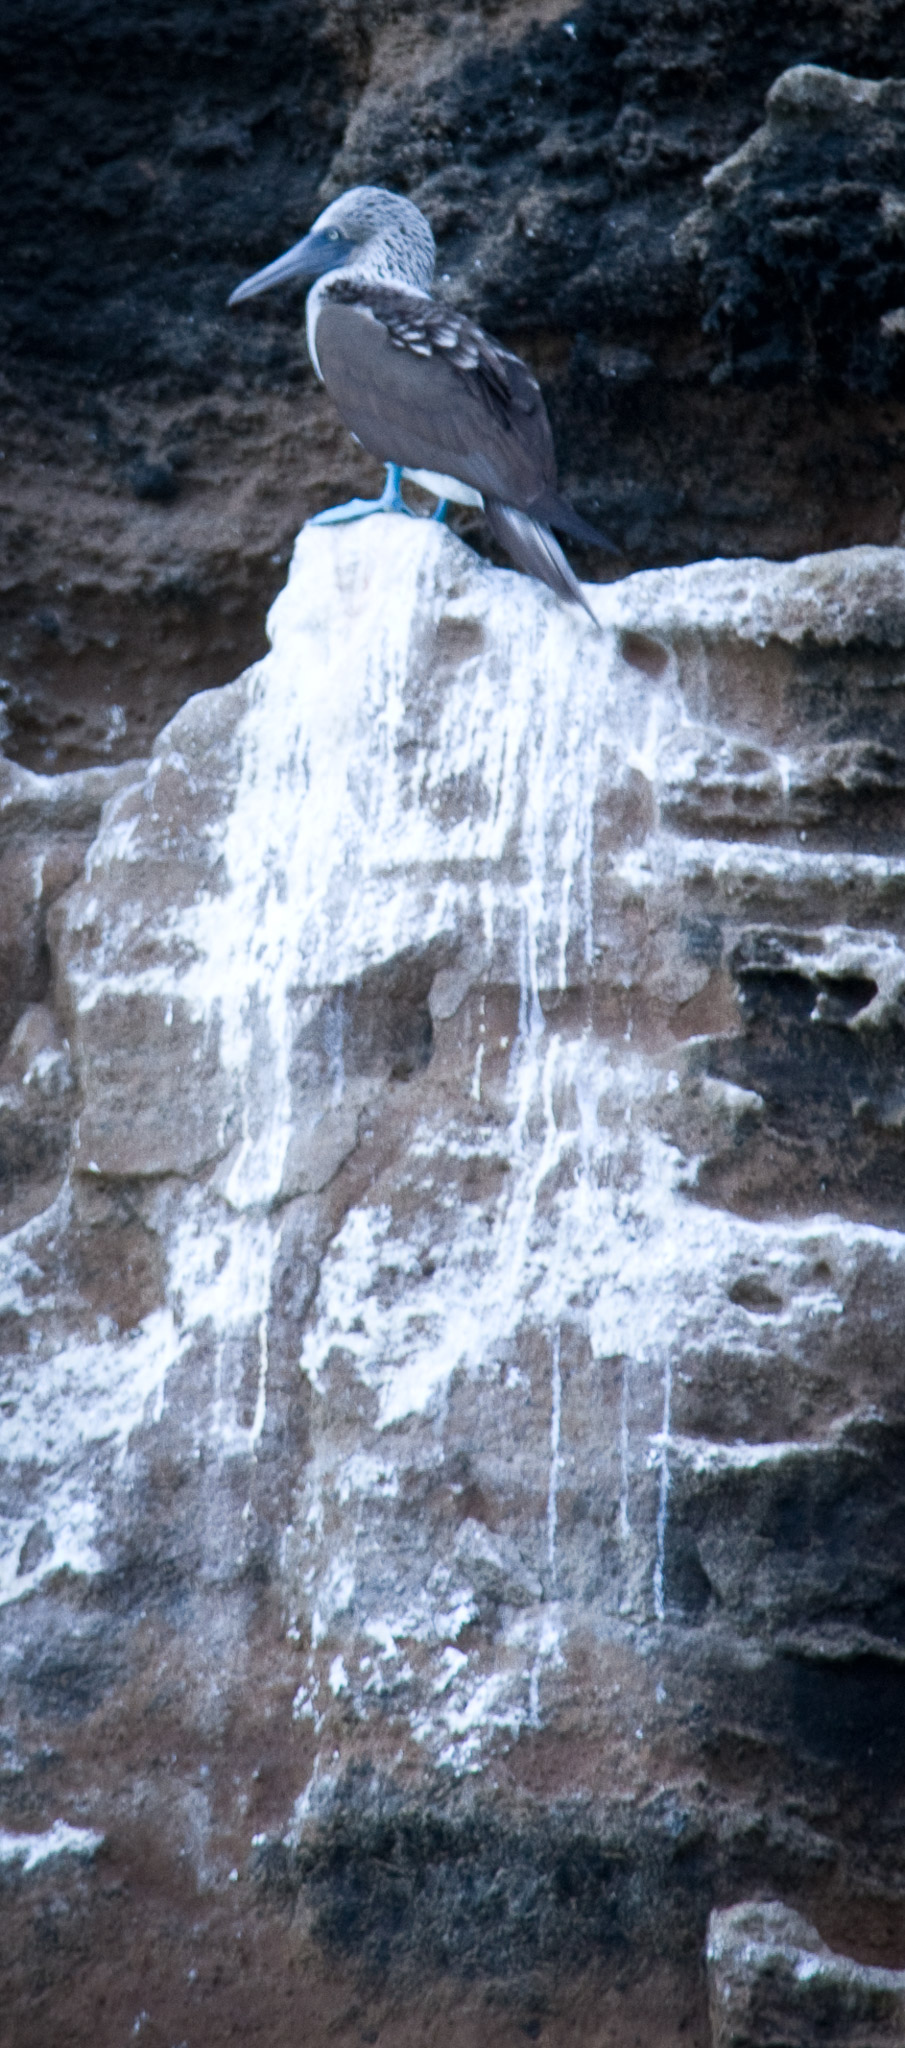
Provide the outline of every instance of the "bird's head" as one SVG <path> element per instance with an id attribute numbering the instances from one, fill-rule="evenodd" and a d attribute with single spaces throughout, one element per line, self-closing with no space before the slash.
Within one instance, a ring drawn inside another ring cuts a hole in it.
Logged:
<path id="1" fill-rule="evenodd" d="M 264 268 L 244 280 L 232 293 L 227 304 L 231 306 L 292 279 L 309 283 L 331 271 L 341 268 L 364 280 L 406 284 L 424 292 L 429 288 L 435 263 L 435 245 L 429 223 L 411 201 L 378 187 L 362 186 L 352 188 L 328 205 L 301 240 Z"/>

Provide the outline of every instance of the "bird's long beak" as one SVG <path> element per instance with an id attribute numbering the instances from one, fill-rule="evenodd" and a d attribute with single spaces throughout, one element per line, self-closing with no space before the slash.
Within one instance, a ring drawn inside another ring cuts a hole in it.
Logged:
<path id="1" fill-rule="evenodd" d="M 230 307 L 290 280 L 303 279 L 309 282 L 344 263 L 352 252 L 352 245 L 340 237 L 334 239 L 324 233 L 313 230 L 277 259 L 239 284 L 227 302 Z"/>

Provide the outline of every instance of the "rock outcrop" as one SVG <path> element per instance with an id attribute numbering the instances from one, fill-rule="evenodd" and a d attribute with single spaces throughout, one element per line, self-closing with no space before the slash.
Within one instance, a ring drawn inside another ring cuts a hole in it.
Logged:
<path id="1" fill-rule="evenodd" d="M 899 386 L 905 338 L 905 307 L 892 302 L 905 294 L 905 203 L 900 193 L 905 160 L 905 81 L 857 79 L 816 65 L 801 65 L 782 75 L 766 97 L 766 122 L 738 151 L 704 177 L 704 205 L 683 223 L 678 239 L 681 252 L 699 257 L 708 303 L 704 326 L 720 334 L 725 352 L 713 375 L 720 382 L 737 375 L 752 386 L 786 376 L 811 376 L 830 388 L 893 393 Z"/>
<path id="2" fill-rule="evenodd" d="M 776 1902 L 748 1904 L 711 1915 L 707 1946 L 714 2048 L 773 2048 L 778 2041 L 793 2041 L 802 2048 L 831 2041 L 835 2048 L 876 2048 L 905 2041 L 905 1972 L 870 1968 L 833 1953 L 803 1917 Z"/>
<path id="3" fill-rule="evenodd" d="M 296 2040 L 406 2040 L 707 2042 L 703 1944 L 710 1908 L 766 1891 L 816 1919 L 824 1940 L 874 1966 L 902 1961 L 903 1634 L 905 985 L 905 553 L 871 546 L 786 564 L 713 561 L 592 590 L 602 630 L 430 523 L 386 519 L 302 536 L 271 620 L 272 652 L 229 687 L 190 697 L 144 762 L 60 784 L 6 769 L 18 829 L 66 833 L 67 883 L 37 926 L 38 885 L 22 893 L 20 958 L 46 947 L 46 972 L 22 967 L 4 1070 L 10 1224 L 0 1250 L 4 1346 L 6 1829 L 32 1846 L 7 1861 L 17 2043 L 47 2042 L 66 1998 L 68 2040 Z M 92 1851 L 64 1856 L 59 1824 Z"/>

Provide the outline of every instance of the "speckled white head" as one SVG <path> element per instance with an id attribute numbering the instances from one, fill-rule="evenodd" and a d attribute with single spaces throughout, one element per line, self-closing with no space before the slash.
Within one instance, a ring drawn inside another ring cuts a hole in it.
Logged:
<path id="1" fill-rule="evenodd" d="M 334 274 L 369 283 L 380 282 L 400 285 L 425 293 L 429 291 L 436 260 L 434 239 L 428 222 L 412 201 L 378 187 L 358 186 L 339 196 L 321 213 L 306 236 L 276 260 L 242 282 L 230 296 L 230 306 L 292 279 L 312 281 Z"/>
<path id="2" fill-rule="evenodd" d="M 363 279 L 407 285 L 422 291 L 429 291 L 437 258 L 434 239 L 428 220 L 410 200 L 379 187 L 358 185 L 331 202 L 311 227 L 311 236 L 340 236 L 350 254 L 342 263 L 343 272 Z"/>

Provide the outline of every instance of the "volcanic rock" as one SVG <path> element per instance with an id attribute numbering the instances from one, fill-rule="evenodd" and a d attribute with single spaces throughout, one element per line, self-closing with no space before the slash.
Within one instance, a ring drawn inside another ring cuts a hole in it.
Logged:
<path id="1" fill-rule="evenodd" d="M 162 2039 L 296 2041 L 301 2020 L 322 2038 L 491 2042 L 709 2039 L 702 1952 L 710 1909 L 766 1890 L 818 1921 L 823 1937 L 869 1966 L 900 1966 L 905 1630 L 903 1320 L 905 554 L 868 546 L 778 566 L 756 559 L 646 572 L 591 594 L 602 630 L 528 580 L 490 567 L 435 523 L 390 518 L 303 533 L 270 623 L 272 651 L 229 686 L 190 697 L 143 762 L 59 781 L 11 770 L 12 816 L 34 864 L 67 833 L 65 880 L 44 924 L 23 887 L 5 1086 L 54 1143 L 23 1146 L 0 1264 L 4 1372 L 4 1828 L 26 1845 L 85 1830 L 97 1853 L 7 1858 L 5 2009 L 24 2048 L 60 2031 L 76 2044 L 155 2027 Z"/>
<path id="2" fill-rule="evenodd" d="M 775 1902 L 744 1904 L 710 1916 L 707 1947 L 714 2048 L 774 2048 L 780 2041 L 804 2048 L 829 2041 L 841 2048 L 882 2048 L 882 2043 L 899 2044 L 905 2039 L 905 1972 L 866 1967 L 834 1953 L 802 1916 Z"/>

